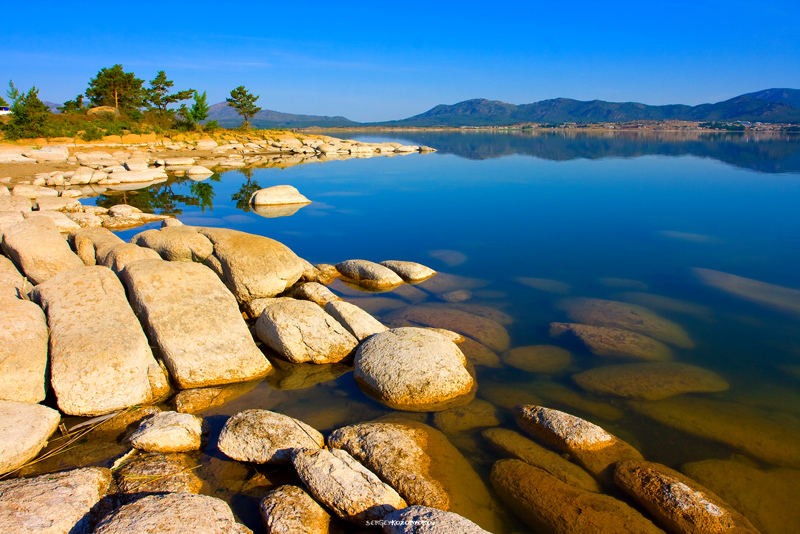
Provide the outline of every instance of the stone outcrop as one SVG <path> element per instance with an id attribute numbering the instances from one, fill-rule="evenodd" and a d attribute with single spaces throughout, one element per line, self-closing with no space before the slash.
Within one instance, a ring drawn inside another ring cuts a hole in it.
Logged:
<path id="1" fill-rule="evenodd" d="M 0 296 L 0 375 L 0 400 L 37 403 L 45 399 L 46 388 L 45 374 L 48 358 L 48 344 L 49 334 L 46 317 L 40 307 L 31 302 L 12 297 Z M 0 255 L 0 267 L 5 259 Z"/>
<path id="2" fill-rule="evenodd" d="M 48 439 L 56 429 L 60 421 L 59 411 L 37 404 L 0 400 L 0 474 L 15 470 L 34 457 L 46 444 Z"/>
<path id="3" fill-rule="evenodd" d="M 533 345 L 513 348 L 501 355 L 501 359 L 505 364 L 527 372 L 546 373 L 555 373 L 568 367 L 572 360 L 571 352 L 559 347 L 550 345 Z"/>
<path id="4" fill-rule="evenodd" d="M 161 259 L 157 253 L 149 248 L 141 247 L 131 243 L 120 243 L 109 247 L 105 247 L 99 250 L 96 258 L 97 264 L 105 266 L 118 274 L 128 265 L 137 261 L 151 259 Z"/>
<path id="5" fill-rule="evenodd" d="M 218 446 L 223 453 L 236 460 L 264 464 L 291 464 L 292 453 L 297 449 L 318 449 L 324 447 L 324 438 L 319 432 L 307 424 L 285 415 L 270 411 L 254 409 L 238 413 L 228 419 L 220 434 Z"/>
<path id="6" fill-rule="evenodd" d="M 336 268 L 340 274 L 358 285 L 371 289 L 387 289 L 402 284 L 403 280 L 392 270 L 382 265 L 365 260 L 353 259 L 336 264 Z"/>
<path id="7" fill-rule="evenodd" d="M 362 342 L 355 355 L 355 377 L 360 387 L 385 404 L 395 409 L 411 411 L 423 411 L 442 410 L 454 406 L 468 403 L 473 397 L 477 386 L 473 377 L 468 370 L 465 357 L 454 343 L 442 335 L 427 329 L 417 328 L 398 328 L 375 334 Z"/>
<path id="8" fill-rule="evenodd" d="M 56 227 L 55 223 L 47 217 L 34 217 L 23 221 L 13 226 L 6 228 L 2 237 L 2 248 L 33 284 L 38 284 L 46 281 L 59 273 L 80 267 L 84 265 L 78 256 L 74 254 Z"/>
<path id="9" fill-rule="evenodd" d="M 169 411 L 158 413 L 142 421 L 138 428 L 129 438 L 132 445 L 136 448 L 143 451 L 168 453 L 175 452 L 186 452 L 200 449 L 203 423 L 201 418 L 185 413 Z"/>
<path id="10" fill-rule="evenodd" d="M 0 255 L 0 298 L 10 297 L 11 298 L 20 298 L 31 289 L 30 285 L 26 283 L 24 278 L 19 272 L 13 262 L 4 256 Z"/>
<path id="11" fill-rule="evenodd" d="M 107 493 L 112 481 L 111 472 L 107 469 L 91 467 L 49 474 L 27 479 L 16 479 L 0 481 L 0 531 L 6 534 L 85 534 L 90 533 L 96 519 L 92 510 Z"/>
<path id="12" fill-rule="evenodd" d="M 169 226 L 158 230 L 147 230 L 136 235 L 131 239 L 131 243 L 152 249 L 159 254 L 161 258 L 168 261 L 203 262 L 213 253 L 213 246 L 210 240 L 203 235 L 198 233 L 193 227 L 185 226 Z"/>
<path id="13" fill-rule="evenodd" d="M 470 338 L 495 351 L 503 351 L 509 348 L 510 340 L 507 330 L 497 322 L 471 313 L 445 306 L 437 307 L 425 305 L 421 306 L 412 306 L 400 309 L 387 315 L 384 320 L 389 324 L 400 326 L 414 326 L 440 328 L 451 330 Z"/>
<path id="14" fill-rule="evenodd" d="M 586 325 L 571 323 L 550 323 L 550 335 L 556 338 L 568 333 L 580 340 L 591 353 L 597 356 L 612 358 L 649 361 L 666 361 L 671 360 L 673 356 L 672 351 L 668 346 L 647 336 L 619 328 Z"/>
<path id="15" fill-rule="evenodd" d="M 287 185 L 278 185 L 258 190 L 252 194 L 249 201 L 251 205 L 258 206 L 266 205 L 305 204 L 312 202 L 301 194 L 295 187 Z"/>
<path id="16" fill-rule="evenodd" d="M 266 306 L 256 323 L 256 332 L 259 338 L 273 350 L 287 359 L 295 363 L 311 362 L 321 364 L 338 362 L 348 356 L 359 343 L 343 326 L 314 303 L 309 301 L 281 299 Z"/>
<path id="17" fill-rule="evenodd" d="M 428 279 L 435 275 L 437 271 L 418 263 L 406 261 L 387 260 L 379 263 L 384 266 L 392 270 L 406 282 L 411 283 L 419 283 Z"/>
<path id="18" fill-rule="evenodd" d="M 641 461 L 623 461 L 616 465 L 614 477 L 615 483 L 627 493 L 654 518 L 669 531 L 690 533 L 731 532 L 746 534 L 759 534 L 748 520 L 718 496 L 695 481 L 661 464 Z"/>
<path id="19" fill-rule="evenodd" d="M 291 293 L 291 296 L 297 299 L 307 300 L 311 301 L 324 308 L 328 302 L 342 300 L 325 286 L 316 282 L 307 282 L 295 287 Z"/>
<path id="20" fill-rule="evenodd" d="M 129 265 L 121 274 L 130 296 L 133 308 L 153 343 L 157 345 L 172 377 L 181 389 L 216 385 L 249 380 L 264 376 L 270 372 L 271 365 L 254 343 L 234 298 L 212 271 L 200 264 L 157 260 L 143 260 Z"/>
<path id="21" fill-rule="evenodd" d="M 579 534 L 583 533 L 608 534 L 628 533 L 643 534 L 662 534 L 664 532 L 630 506 L 610 496 L 579 489 L 562 482 L 544 471 L 519 460 L 507 459 L 496 462 L 491 473 L 491 482 L 506 504 L 535 531 L 559 534 Z"/>
<path id="22" fill-rule="evenodd" d="M 335 300 L 327 303 L 324 308 L 326 312 L 339 322 L 343 326 L 359 341 L 362 341 L 373 334 L 387 330 L 387 327 L 382 324 L 368 313 L 355 305 L 341 300 Z"/>
<path id="23" fill-rule="evenodd" d="M 123 287 L 113 272 L 102 266 L 85 266 L 58 275 L 34 288 L 33 298 L 41 304 L 47 315 L 50 329 L 50 347 L 51 381 L 60 410 L 71 415 L 90 416 L 108 413 L 138 404 L 150 403 L 167 393 L 169 387 L 165 374 L 154 358 L 145 335 L 128 302 Z"/>
<path id="24" fill-rule="evenodd" d="M 207 237 L 214 246 L 214 254 L 205 261 L 216 272 L 241 303 L 258 298 L 273 297 L 284 291 L 300 279 L 303 272 L 303 262 L 287 246 L 268 238 L 221 228 L 197 228 L 198 232 Z"/>
<path id="25" fill-rule="evenodd" d="M 346 452 L 340 449 L 324 450 L 305 450 L 301 449 L 294 452 L 292 462 L 300 478 L 307 487 L 314 498 L 332 510 L 340 517 L 348 521 L 364 526 L 368 525 L 370 521 L 383 519 L 385 515 L 399 509 L 406 507 L 406 503 L 395 490 L 383 482 L 373 473 L 367 469 Z"/>
<path id="26" fill-rule="evenodd" d="M 98 256 L 104 257 L 113 246 L 124 243 L 125 242 L 106 228 L 89 227 L 78 230 L 71 233 L 69 238 L 77 254 L 86 265 L 96 265 Z"/>
<path id="27" fill-rule="evenodd" d="M 266 534 L 329 534 L 331 516 L 302 489 L 296 486 L 284 485 L 268 493 L 260 503 L 259 509 Z"/>
<path id="28" fill-rule="evenodd" d="M 125 494 L 131 494 L 134 498 L 147 493 L 199 493 L 203 482 L 192 469 L 195 465 L 195 460 L 184 454 L 172 454 L 150 453 L 135 458 L 115 472 L 115 477 L 119 491 Z"/>

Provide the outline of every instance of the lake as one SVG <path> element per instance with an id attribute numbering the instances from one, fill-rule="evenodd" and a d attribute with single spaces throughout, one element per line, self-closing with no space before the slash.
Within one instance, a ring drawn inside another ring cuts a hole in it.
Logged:
<path id="1" fill-rule="evenodd" d="M 363 141 L 393 141 L 436 148 L 437 153 L 310 163 L 293 167 L 232 170 L 198 183 L 181 177 L 146 191 L 125 193 L 124 201 L 160 213 L 175 213 L 184 224 L 227 227 L 277 239 L 312 263 L 335 263 L 348 259 L 417 261 L 450 275 L 457 295 L 438 295 L 424 286 L 377 295 L 356 292 L 338 282 L 331 287 L 384 320 L 401 307 L 435 302 L 492 317 L 508 329 L 512 347 L 554 345 L 569 351 L 571 360 L 560 369 L 540 373 L 509 365 L 510 356 L 476 367 L 478 398 L 493 403 L 501 426 L 515 428 L 508 399 L 537 399 L 542 404 L 588 419 L 633 444 L 648 459 L 687 472 L 735 505 L 766 533 L 792 527 L 786 492 L 800 490 L 800 231 L 800 137 L 765 133 L 633 132 L 476 132 L 350 132 L 336 135 Z M 575 306 L 595 302 L 575 299 L 602 299 L 640 306 L 680 327 L 692 343 L 665 341 L 675 360 L 709 371 L 726 386 L 654 400 L 640 400 L 635 393 L 605 391 L 579 386 L 573 375 L 595 368 L 634 362 L 594 355 L 574 339 L 550 336 L 550 323 L 573 321 Z M 212 424 L 212 443 L 226 417 L 247 408 L 266 408 L 296 417 L 326 433 L 340 426 L 375 418 L 391 411 L 360 392 L 349 370 L 340 366 L 325 370 L 282 371 L 259 384 L 250 384 L 233 393 L 229 402 L 201 413 Z M 285 468 L 253 467 L 230 461 L 211 444 L 200 459 L 208 493 L 225 498 L 246 525 L 261 533 L 256 504 L 269 486 L 295 480 Z M 280 184 L 290 184 L 314 202 L 287 217 L 265 218 L 249 211 L 245 202 L 253 190 Z M 484 426 L 446 433 L 488 483 L 488 471 L 498 457 L 481 437 L 481 430 L 498 423 L 488 420 Z M 90 200 L 106 206 L 123 201 L 122 195 L 102 196 Z M 503 517 L 506 528 L 526 530 L 508 511 Z M 126 240 L 145 228 L 119 233 Z M 452 305 L 442 299 L 464 299 Z M 86 461 L 103 462 L 97 454 Z"/>

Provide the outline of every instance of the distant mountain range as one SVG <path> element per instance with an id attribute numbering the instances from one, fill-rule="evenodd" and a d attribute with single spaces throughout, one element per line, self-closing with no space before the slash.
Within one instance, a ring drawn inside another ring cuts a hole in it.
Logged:
<path id="1" fill-rule="evenodd" d="M 270 110 L 262 110 L 251 119 L 251 124 L 258 128 L 299 128 L 318 127 L 322 128 L 345 127 L 357 127 L 362 125 L 340 116 L 334 117 L 283 113 Z M 241 126 L 242 117 L 231 107 L 224 102 L 210 106 L 208 120 L 216 120 L 220 126 L 229 128 Z"/>

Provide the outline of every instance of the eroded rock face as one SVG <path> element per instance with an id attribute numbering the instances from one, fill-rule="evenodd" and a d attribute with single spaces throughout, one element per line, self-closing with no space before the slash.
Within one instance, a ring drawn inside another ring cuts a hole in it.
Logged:
<path id="1" fill-rule="evenodd" d="M 147 230 L 136 235 L 131 239 L 131 243 L 154 250 L 165 260 L 171 261 L 204 262 L 213 252 L 213 246 L 210 240 L 196 231 L 194 227 L 184 226 L 168 226 L 158 230 Z"/>
<path id="2" fill-rule="evenodd" d="M 303 273 L 303 262 L 288 247 L 271 239 L 233 230 L 218 228 L 197 228 L 198 232 L 208 238 L 214 246 L 214 257 L 219 264 L 221 277 L 240 303 L 258 298 L 273 297 L 286 290 L 299 280 Z"/>
<path id="3" fill-rule="evenodd" d="M 448 534 L 457 532 L 463 534 L 489 534 L 489 532 L 481 528 L 471 521 L 457 514 L 425 506 L 410 506 L 401 510 L 396 511 L 386 516 L 388 523 L 383 527 L 383 532 L 389 534 Z"/>
<path id="4" fill-rule="evenodd" d="M 496 462 L 491 473 L 492 484 L 503 500 L 514 512 L 536 531 L 564 534 L 596 533 L 601 534 L 635 533 L 640 534 L 663 534 L 662 530 L 625 503 L 607 495 L 582 490 L 564 483 L 544 471 L 519 460 L 508 459 Z"/>
<path id="5" fill-rule="evenodd" d="M 163 371 L 154 358 L 145 335 L 127 300 L 124 288 L 112 271 L 102 266 L 84 266 L 62 273 L 37 286 L 32 297 L 41 304 L 47 315 L 50 328 L 50 347 L 51 381 L 60 409 L 70 415 L 90 416 L 103 414 L 138 404 L 148 404 L 168 392 L 169 386 Z"/>
<path id="6" fill-rule="evenodd" d="M 131 444 L 137 449 L 152 452 L 186 452 L 200 449 L 201 445 L 202 425 L 202 419 L 191 414 L 168 411 L 156 414 L 142 422 L 138 428 L 130 437 Z"/>
<path id="7" fill-rule="evenodd" d="M 406 261 L 386 260 L 379 264 L 392 270 L 405 281 L 409 283 L 418 283 L 426 280 L 436 274 L 436 271 L 418 263 Z"/>
<path id="8" fill-rule="evenodd" d="M 149 248 L 141 247 L 131 243 L 121 243 L 108 247 L 103 247 L 97 251 L 96 259 L 98 264 L 108 267 L 113 271 L 118 274 L 129 264 L 140 260 L 153 259 L 161 259 L 157 253 Z"/>
<path id="9" fill-rule="evenodd" d="M 528 434 L 550 446 L 569 454 L 581 465 L 594 475 L 609 478 L 614 464 L 625 459 L 643 460 L 641 454 L 629 444 L 607 432 L 600 427 L 588 421 L 560 411 L 533 405 L 520 405 L 515 408 L 515 418 L 519 427 Z"/>
<path id="10" fill-rule="evenodd" d="M 573 375 L 572 379 L 582 388 L 593 393 L 617 396 L 640 400 L 658 400 L 685 393 L 716 392 L 727 390 L 730 386 L 724 379 L 715 373 L 692 365 L 674 362 L 651 362 L 599 367 Z"/>
<path id="11" fill-rule="evenodd" d="M 534 345 L 530 346 L 517 347 L 503 353 L 502 360 L 505 364 L 524 371 L 540 373 L 554 373 L 562 370 L 569 366 L 572 360 L 571 353 L 563 348 L 551 345 Z"/>
<path id="12" fill-rule="evenodd" d="M 122 506 L 104 518 L 98 525 L 92 534 L 125 534 L 150 532 L 164 534 L 253 534 L 250 530 L 235 521 L 231 510 L 224 501 L 209 496 L 186 493 L 170 493 L 162 495 L 151 495 Z"/>
<path id="13" fill-rule="evenodd" d="M 90 532 L 95 519 L 89 511 L 106 495 L 112 480 L 111 473 L 108 469 L 90 467 L 44 475 L 28 479 L 16 479 L 0 481 L 0 531 L 6 534 L 28 534 L 34 532 L 44 534 L 82 534 Z"/>
<path id="14" fill-rule="evenodd" d="M 60 421 L 59 411 L 37 404 L 0 400 L 0 474 L 15 470 L 34 457 L 46 444 L 48 439 L 56 429 Z"/>
<path id="15" fill-rule="evenodd" d="M 305 450 L 301 449 L 294 452 L 292 462 L 300 478 L 315 498 L 345 520 L 364 526 L 368 525 L 370 521 L 383 519 L 385 515 L 397 509 L 405 508 L 407 504 L 394 489 L 384 483 L 373 473 L 364 467 L 345 451 L 339 449 L 325 450 Z"/>
<path id="16" fill-rule="evenodd" d="M 171 454 L 151 453 L 138 457 L 115 472 L 115 478 L 120 492 L 135 496 L 147 493 L 199 493 L 203 482 L 192 469 L 197 462 L 186 454 Z"/>
<path id="17" fill-rule="evenodd" d="M 647 309 L 636 305 L 607 300 L 587 298 L 569 298 L 562 300 L 559 304 L 559 308 L 566 312 L 571 320 L 578 323 L 624 329 L 636 332 L 679 347 L 690 349 L 694 347 L 694 343 L 683 328 L 673 322 L 659 316 Z"/>
<path id="18" fill-rule="evenodd" d="M 550 336 L 559 337 L 567 333 L 571 334 L 582 342 L 592 354 L 603 357 L 649 361 L 667 361 L 672 359 L 673 355 L 671 349 L 662 343 L 644 335 L 620 328 L 616 328 L 568 323 L 550 323 Z"/>
<path id="19" fill-rule="evenodd" d="M 228 419 L 219 437 L 219 449 L 228 456 L 236 460 L 263 464 L 267 463 L 282 464 L 291 463 L 293 452 L 297 449 L 318 449 L 324 446 L 324 438 L 319 432 L 310 426 L 296 419 L 271 411 L 254 409 L 241 412 Z"/>
<path id="20" fill-rule="evenodd" d="M 468 403 L 474 395 L 477 384 L 468 370 L 465 357 L 454 343 L 442 335 L 427 329 L 417 328 L 398 328 L 375 334 L 362 342 L 355 355 L 355 376 L 359 386 L 392 408 L 410 411 L 423 411 L 440 410 L 457 405 Z"/>
<path id="21" fill-rule="evenodd" d="M 259 509 L 266 534 L 328 534 L 331 517 L 325 510 L 304 491 L 296 486 L 284 485 L 268 493 L 261 502 Z"/>
<path id="22" fill-rule="evenodd" d="M 626 492 L 668 530 L 678 532 L 702 533 L 711 532 L 737 532 L 753 534 L 759 533 L 748 520 L 715 494 L 695 481 L 663 465 L 645 461 L 624 461 L 617 464 L 614 475 L 615 483 Z"/>
<path id="23" fill-rule="evenodd" d="M 333 317 L 353 335 L 358 341 L 362 341 L 373 334 L 388 330 L 385 326 L 365 311 L 353 304 L 339 300 L 327 302 L 324 308 L 327 313 Z"/>
<path id="24" fill-rule="evenodd" d="M 309 362 L 321 364 L 338 362 L 348 356 L 359 343 L 343 326 L 314 303 L 309 301 L 281 299 L 266 306 L 256 323 L 256 332 L 259 338 L 276 352 L 295 364 Z"/>
<path id="25" fill-rule="evenodd" d="M 301 194 L 295 187 L 287 185 L 278 185 L 258 190 L 251 195 L 250 204 L 257 206 L 265 205 L 304 204 L 312 202 Z"/>
<path id="26" fill-rule="evenodd" d="M 0 400 L 34 403 L 44 400 L 46 391 L 45 374 L 48 357 L 48 344 L 49 334 L 46 317 L 40 307 L 31 302 L 11 297 L 0 296 L 0 361 Z M 0 265 L 6 259 L 0 255 Z"/>
<path id="27" fill-rule="evenodd" d="M 2 249 L 14 262 L 34 285 L 47 281 L 55 275 L 84 265 L 80 258 L 72 252 L 53 221 L 47 217 L 32 217 L 5 229 L 2 238 Z"/>
<path id="28" fill-rule="evenodd" d="M 152 341 L 158 346 L 171 375 L 181 389 L 209 386 L 251 380 L 268 374 L 271 369 L 270 363 L 256 346 L 242 317 L 235 299 L 215 275 L 202 264 L 156 260 L 142 260 L 129 265 L 121 275 L 131 297 L 131 303 Z"/>
<path id="29" fill-rule="evenodd" d="M 368 261 L 355 259 L 342 262 L 335 266 L 341 275 L 354 282 L 358 285 L 373 289 L 379 289 L 390 288 L 402 284 L 403 280 L 393 271 L 385 266 Z"/>

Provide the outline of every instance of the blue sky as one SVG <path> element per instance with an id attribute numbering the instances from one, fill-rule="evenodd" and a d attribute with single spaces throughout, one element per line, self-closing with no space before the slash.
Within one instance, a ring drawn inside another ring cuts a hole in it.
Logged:
<path id="1" fill-rule="evenodd" d="M 3 25 L 0 41 L 0 82 L 11 78 L 20 89 L 36 85 L 43 99 L 59 103 L 82 92 L 99 69 L 118 63 L 147 81 L 163 69 L 178 89 L 193 88 L 208 92 L 209 102 L 221 102 L 234 86 L 243 85 L 260 96 L 260 107 L 284 112 L 344 116 L 361 122 L 400 119 L 426 111 L 434 105 L 481 97 L 519 104 L 560 97 L 659 104 L 716 102 L 747 92 L 774 87 L 800 88 L 800 7 L 797 2 L 694 1 L 598 2 L 395 2 L 339 3 L 332 2 L 184 3 L 139 4 L 109 1 L 75 8 L 62 2 L 39 2 L 17 16 L 9 9 L 13 23 Z"/>

